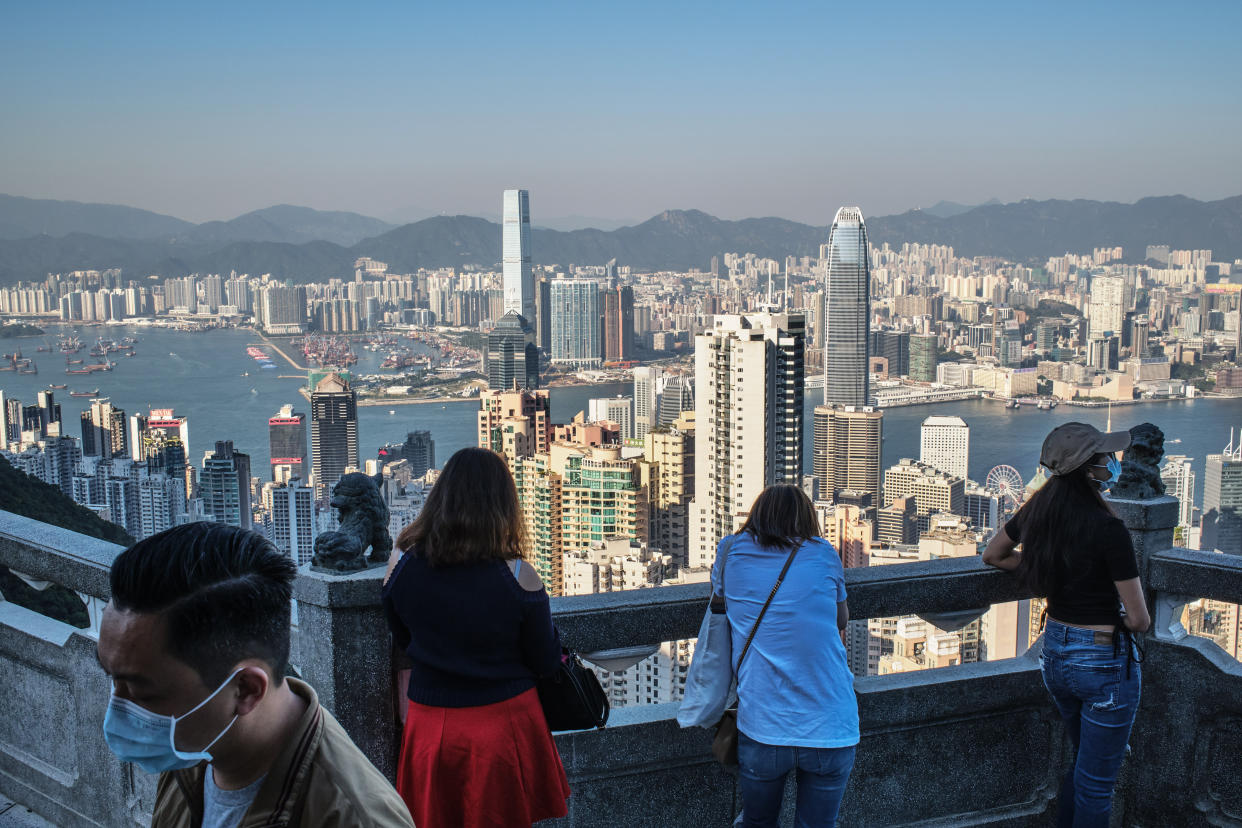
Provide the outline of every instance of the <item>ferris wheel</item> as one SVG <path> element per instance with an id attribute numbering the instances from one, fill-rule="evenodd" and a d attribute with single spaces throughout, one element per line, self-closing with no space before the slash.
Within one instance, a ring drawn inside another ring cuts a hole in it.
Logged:
<path id="1" fill-rule="evenodd" d="M 1024 493 L 1024 483 L 1018 471 L 1010 465 L 998 465 L 989 471 L 985 480 L 985 489 L 997 495 L 1000 499 L 1000 505 L 1002 512 L 1007 514 L 1013 512 L 1021 501 Z"/>

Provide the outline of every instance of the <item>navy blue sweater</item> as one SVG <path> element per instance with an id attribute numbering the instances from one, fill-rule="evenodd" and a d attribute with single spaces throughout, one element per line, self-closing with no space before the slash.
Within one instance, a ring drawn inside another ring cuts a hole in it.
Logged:
<path id="1" fill-rule="evenodd" d="M 408 691 L 410 700 L 425 705 L 443 707 L 466 707 L 490 704 L 510 699 L 535 686 L 535 677 L 553 674 L 561 664 L 561 649 L 558 635 L 551 619 L 548 594 L 542 589 L 536 592 L 521 587 L 506 562 L 492 561 L 456 566 L 432 567 L 416 552 L 406 551 L 381 593 L 394 642 L 408 653 L 413 663 Z"/>

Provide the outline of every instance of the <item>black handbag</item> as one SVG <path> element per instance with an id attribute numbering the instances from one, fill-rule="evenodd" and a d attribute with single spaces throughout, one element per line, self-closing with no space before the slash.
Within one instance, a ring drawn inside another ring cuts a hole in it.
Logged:
<path id="1" fill-rule="evenodd" d="M 567 648 L 562 648 L 563 655 L 560 667 L 552 675 L 538 679 L 536 686 L 541 705 L 550 730 L 555 731 L 602 728 L 606 725 L 610 712 L 610 704 L 594 672 L 583 664 L 576 652 Z"/>

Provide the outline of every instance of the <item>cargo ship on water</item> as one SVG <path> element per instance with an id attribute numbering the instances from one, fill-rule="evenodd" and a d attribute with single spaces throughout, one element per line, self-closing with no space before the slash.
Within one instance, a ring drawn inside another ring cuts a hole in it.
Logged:
<path id="1" fill-rule="evenodd" d="M 89 392 L 83 391 L 70 391 L 68 395 L 71 397 L 88 398 L 99 397 L 99 389 L 97 388 Z"/>

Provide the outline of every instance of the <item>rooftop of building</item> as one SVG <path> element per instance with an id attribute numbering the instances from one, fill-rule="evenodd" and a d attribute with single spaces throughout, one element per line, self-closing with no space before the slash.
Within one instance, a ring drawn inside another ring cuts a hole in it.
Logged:
<path id="1" fill-rule="evenodd" d="M 1039 678 L 1038 645 L 1018 658 L 856 679 L 863 737 L 840 817 L 846 825 L 1046 825 L 1050 822 L 1070 742 Z M 79 629 L 10 602 L 0 602 L 0 670 L 7 692 L 0 694 L 0 803 L 17 803 L 60 827 L 144 825 L 154 800 L 155 780 L 115 761 L 103 741 L 100 726 L 109 684 L 95 662 L 99 612 L 109 596 L 108 568 L 122 547 L 0 511 L 0 564 L 36 583 L 55 583 L 75 592 L 87 602 L 89 622 Z M 1242 749 L 1242 666 L 1208 639 L 1188 635 L 1180 621 L 1184 606 L 1201 598 L 1242 603 L 1242 557 L 1172 548 L 1177 500 L 1114 501 L 1134 540 L 1156 625 L 1147 640 L 1142 701 L 1115 799 L 1116 825 L 1232 825 L 1242 819 L 1242 788 L 1236 784 L 1237 757 Z M 677 727 L 675 703 L 616 708 L 606 730 L 556 734 L 571 786 L 570 815 L 559 825 L 726 825 L 739 808 L 735 780 L 710 758 L 710 731 Z M 378 598 L 383 568 L 336 576 L 302 568 L 293 587 L 299 610 L 291 661 L 376 766 L 391 777 L 399 730 L 394 719 L 391 646 Z M 564 639 L 590 658 L 651 649 L 665 642 L 694 637 L 711 587 L 704 582 L 553 600 L 553 612 Z M 1029 598 L 1013 578 L 970 557 L 847 570 L 851 616 L 858 619 L 916 615 L 924 619 Z"/>

